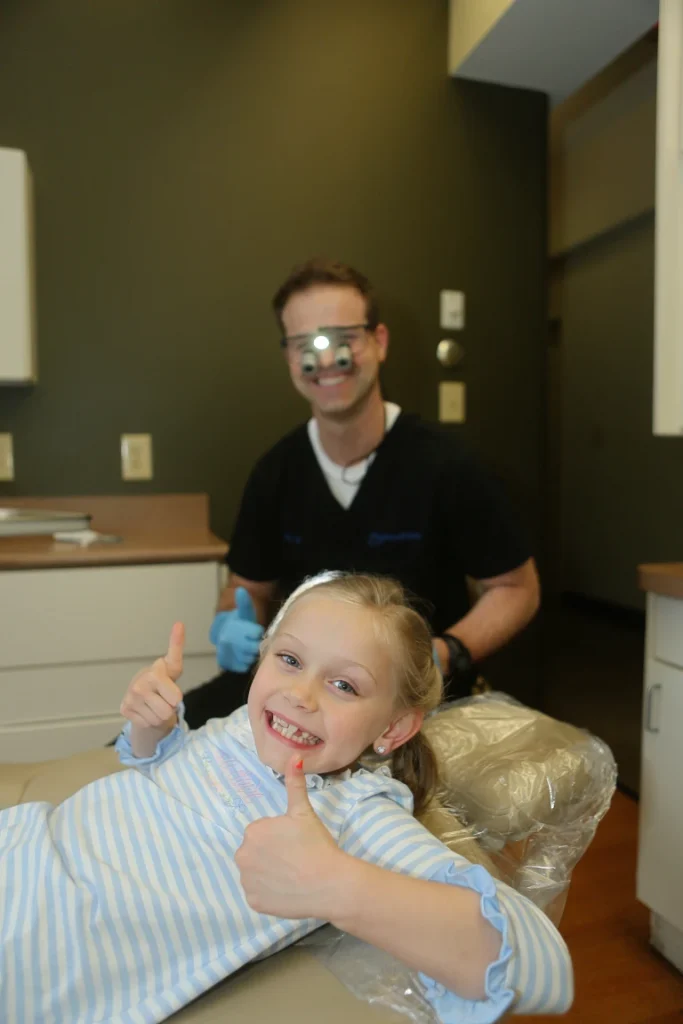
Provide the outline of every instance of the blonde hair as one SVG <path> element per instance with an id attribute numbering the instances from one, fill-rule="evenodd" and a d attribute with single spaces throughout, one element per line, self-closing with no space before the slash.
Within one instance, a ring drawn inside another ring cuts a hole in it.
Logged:
<path id="1" fill-rule="evenodd" d="M 409 603 L 404 589 L 394 580 L 385 577 L 333 572 L 324 572 L 306 580 L 285 601 L 266 633 L 262 649 L 264 653 L 295 603 L 313 590 L 376 612 L 380 641 L 387 645 L 393 662 L 399 705 L 407 709 L 417 709 L 426 714 L 437 708 L 443 699 L 443 679 L 434 661 L 431 635 L 424 619 Z M 430 744 L 421 732 L 417 732 L 411 739 L 393 751 L 390 761 L 393 776 L 407 785 L 413 794 L 416 817 L 425 810 L 437 788 L 438 776 L 436 759 Z"/>

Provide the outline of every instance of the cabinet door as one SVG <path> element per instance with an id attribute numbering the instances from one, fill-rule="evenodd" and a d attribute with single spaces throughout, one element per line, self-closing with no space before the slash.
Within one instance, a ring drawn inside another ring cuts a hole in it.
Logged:
<path id="1" fill-rule="evenodd" d="M 683 77 L 680 69 L 683 62 L 683 4 L 678 0 L 660 0 L 657 107 L 655 306 L 653 425 L 655 434 L 680 436 L 683 431 L 683 291 L 680 286 L 683 263 Z"/>
<path id="2" fill-rule="evenodd" d="M 29 169 L 25 154 L 19 151 L 0 148 L 0 383 L 32 383 L 36 380 L 32 221 L 32 201 Z"/>
<path id="3" fill-rule="evenodd" d="M 142 666 L 139 659 L 78 664 L 35 666 L 0 670 L 0 762 L 6 759 L 2 743 L 3 727 L 22 726 L 38 723 L 118 715 L 122 698 L 129 683 Z M 207 655 L 184 655 L 183 672 L 178 682 L 184 693 L 213 678 L 219 672 L 214 653 Z"/>
<path id="4" fill-rule="evenodd" d="M 677 928 L 683 931 L 683 671 L 651 660 L 647 664 L 644 702 L 639 850 L 637 894 L 641 901 Z"/>
<path id="5" fill-rule="evenodd" d="M 218 576 L 216 563 L 140 565 L 0 572 L 0 668 L 14 669 L 35 666 L 50 666 L 135 660 L 143 664 L 166 650 L 170 628 L 175 621 L 183 621 L 186 628 L 186 654 L 214 654 L 208 636 L 218 592 Z"/>

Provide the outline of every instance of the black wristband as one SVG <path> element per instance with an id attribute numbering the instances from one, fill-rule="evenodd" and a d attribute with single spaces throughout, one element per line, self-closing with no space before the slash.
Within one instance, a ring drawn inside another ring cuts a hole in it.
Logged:
<path id="1" fill-rule="evenodd" d="M 448 669 L 444 676 L 444 681 L 447 687 L 459 679 L 471 679 L 474 669 L 473 659 L 468 648 L 461 640 L 449 633 L 444 633 L 439 638 L 446 644 L 448 651 Z"/>

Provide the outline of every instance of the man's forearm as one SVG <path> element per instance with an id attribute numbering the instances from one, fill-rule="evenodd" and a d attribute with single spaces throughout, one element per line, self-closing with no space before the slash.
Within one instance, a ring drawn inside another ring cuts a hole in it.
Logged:
<path id="1" fill-rule="evenodd" d="M 228 585 L 220 593 L 216 608 L 216 612 L 229 611 L 233 610 L 236 606 L 235 599 L 235 587 L 232 585 Z"/>
<path id="2" fill-rule="evenodd" d="M 447 630 L 466 644 L 475 662 L 482 660 L 501 648 L 527 625 L 535 615 L 538 605 L 529 595 L 511 588 L 495 588 L 484 593 L 466 616 Z"/>
<path id="3" fill-rule="evenodd" d="M 495 580 L 483 581 L 484 593 L 465 616 L 446 630 L 465 644 L 475 662 L 481 661 L 502 647 L 526 626 L 532 620 L 538 609 L 540 601 L 540 586 L 534 560 L 530 560 L 520 568 Z M 448 655 L 447 648 L 442 652 L 437 637 L 436 642 L 439 657 Z"/>
<path id="4" fill-rule="evenodd" d="M 419 971 L 466 999 L 479 1000 L 484 998 L 486 968 L 499 957 L 502 936 L 481 915 L 479 894 L 469 889 L 410 878 L 349 856 L 337 893 L 338 907 L 334 908 L 330 919 L 336 927 L 386 951 L 414 970 Z"/>

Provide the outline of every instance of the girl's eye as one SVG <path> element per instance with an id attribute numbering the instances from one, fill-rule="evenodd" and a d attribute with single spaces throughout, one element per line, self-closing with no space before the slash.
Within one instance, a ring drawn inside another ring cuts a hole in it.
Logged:
<path id="1" fill-rule="evenodd" d="M 333 680 L 332 684 L 339 692 L 346 693 L 353 695 L 357 695 L 357 691 L 355 689 L 351 684 L 344 680 Z"/>
<path id="2" fill-rule="evenodd" d="M 299 667 L 299 663 L 297 659 L 293 656 L 289 654 L 285 653 L 281 653 L 277 656 L 283 663 L 290 667 Z"/>

